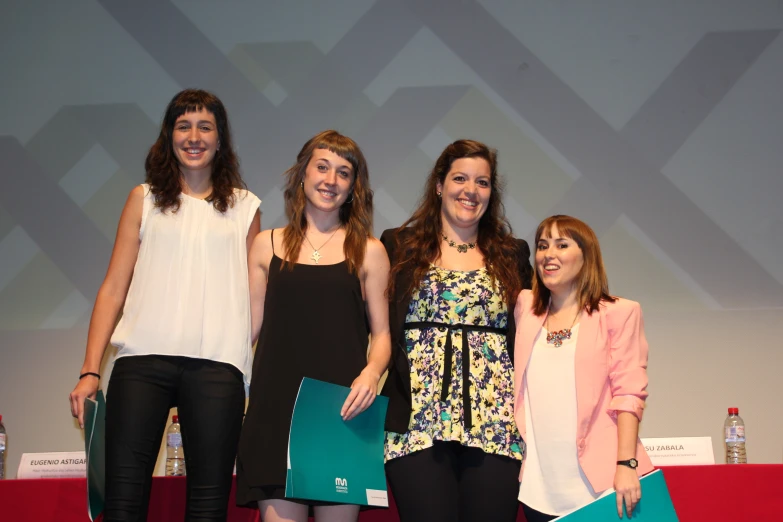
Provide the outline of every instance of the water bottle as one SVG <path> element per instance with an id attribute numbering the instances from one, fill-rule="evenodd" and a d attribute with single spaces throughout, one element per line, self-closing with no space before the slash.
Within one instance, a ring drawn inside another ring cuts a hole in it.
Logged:
<path id="1" fill-rule="evenodd" d="M 5 464 L 6 442 L 6 431 L 2 422 L 2 415 L 0 415 L 0 480 L 5 479 Z"/>
<path id="2" fill-rule="evenodd" d="M 166 444 L 167 442 L 166 476 L 185 476 L 186 472 L 180 425 L 178 421 L 178 415 L 172 416 L 172 423 L 167 431 Z"/>
<path id="3" fill-rule="evenodd" d="M 745 427 L 743 419 L 738 414 L 738 408 L 728 408 L 728 415 L 724 423 L 726 450 L 726 464 L 742 464 L 747 463 L 745 443 Z"/>

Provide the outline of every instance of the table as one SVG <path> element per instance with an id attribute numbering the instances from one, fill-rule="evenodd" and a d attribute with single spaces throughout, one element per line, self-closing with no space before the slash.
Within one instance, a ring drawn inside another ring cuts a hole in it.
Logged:
<path id="1" fill-rule="evenodd" d="M 670 466 L 663 468 L 673 502 L 681 522 L 734 522 L 742 520 L 783 520 L 783 465 L 761 464 L 744 465 Z M 40 479 L 36 480 L 0 480 L 0 519 L 4 522 L 89 522 L 86 512 L 86 481 L 82 479 Z M 149 522 L 175 522 L 184 520 L 185 479 L 181 477 L 154 477 L 151 496 Z M 390 509 L 371 510 L 360 515 L 360 522 L 398 522 L 392 498 Z M 259 522 L 258 511 L 235 506 L 232 492 L 229 515 L 229 522 Z M 523 522 L 524 518 L 520 511 L 517 521 Z"/>

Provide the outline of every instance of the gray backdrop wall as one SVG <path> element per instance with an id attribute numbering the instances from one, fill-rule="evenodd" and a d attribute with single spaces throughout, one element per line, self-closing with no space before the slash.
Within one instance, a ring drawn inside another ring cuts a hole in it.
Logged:
<path id="1" fill-rule="evenodd" d="M 642 436 L 713 436 L 717 458 L 722 461 L 721 429 L 727 406 L 738 406 L 746 421 L 750 462 L 782 462 L 783 446 L 781 320 L 783 316 L 783 175 L 783 36 L 783 1 L 576 1 L 272 0 L 264 2 L 73 0 L 67 2 L 3 1 L 0 25 L 0 412 L 9 431 L 9 476 L 14 476 L 21 452 L 78 450 L 83 437 L 70 416 L 67 398 L 80 368 L 92 304 L 108 263 L 118 218 L 128 190 L 143 180 L 143 159 L 155 136 L 166 102 L 181 88 L 196 86 L 215 91 L 228 106 L 247 185 L 264 200 L 262 227 L 282 226 L 281 175 L 307 137 L 325 128 L 336 128 L 358 140 L 368 158 L 376 201 L 376 232 L 400 224 L 413 208 L 428 170 L 445 143 L 468 136 L 496 146 L 507 183 L 506 208 L 516 234 L 529 240 L 539 220 L 554 213 L 570 213 L 591 223 L 601 238 L 613 292 L 642 302 L 650 346 L 650 395 Z"/>

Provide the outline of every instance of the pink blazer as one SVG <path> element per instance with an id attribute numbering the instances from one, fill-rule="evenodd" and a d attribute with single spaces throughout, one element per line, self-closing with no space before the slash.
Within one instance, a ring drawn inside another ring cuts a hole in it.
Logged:
<path id="1" fill-rule="evenodd" d="M 617 412 L 631 412 L 641 420 L 646 398 L 648 345 L 644 334 L 641 308 L 638 303 L 620 298 L 613 303 L 601 302 L 599 310 L 589 315 L 585 312 L 581 314 L 575 354 L 575 366 L 577 405 L 577 438 L 575 442 L 580 465 L 596 493 L 613 487 L 617 456 Z M 536 337 L 543 325 L 546 316 L 535 316 L 532 311 L 533 297 L 531 290 L 523 290 L 519 296 L 515 311 L 517 330 L 515 340 L 514 368 L 515 374 L 515 419 L 522 437 L 526 437 L 523 379 Z M 635 456 L 639 463 L 637 471 L 640 476 L 653 470 L 653 465 L 639 440 Z"/>

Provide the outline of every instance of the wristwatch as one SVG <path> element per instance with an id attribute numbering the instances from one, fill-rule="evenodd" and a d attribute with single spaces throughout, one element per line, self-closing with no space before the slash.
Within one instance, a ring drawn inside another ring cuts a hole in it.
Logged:
<path id="1" fill-rule="evenodd" d="M 617 465 L 623 465 L 633 469 L 637 469 L 638 463 L 637 459 L 633 458 L 627 460 L 617 461 Z"/>

